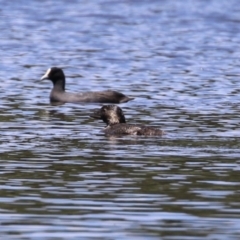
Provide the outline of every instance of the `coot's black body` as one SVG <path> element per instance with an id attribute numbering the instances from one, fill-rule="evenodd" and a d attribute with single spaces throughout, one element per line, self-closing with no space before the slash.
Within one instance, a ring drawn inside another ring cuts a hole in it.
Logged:
<path id="1" fill-rule="evenodd" d="M 87 92 L 79 93 L 70 93 L 65 91 L 65 77 L 64 73 L 62 69 L 55 67 L 51 67 L 53 68 L 48 69 L 46 73 L 42 76 L 41 80 L 47 79 L 51 80 L 53 84 L 53 88 L 50 94 L 50 101 L 53 102 L 67 103 L 68 102 L 75 103 L 79 102 L 92 103 L 122 103 L 127 102 L 134 99 L 126 96 L 120 92 L 108 90 L 104 91 Z"/>

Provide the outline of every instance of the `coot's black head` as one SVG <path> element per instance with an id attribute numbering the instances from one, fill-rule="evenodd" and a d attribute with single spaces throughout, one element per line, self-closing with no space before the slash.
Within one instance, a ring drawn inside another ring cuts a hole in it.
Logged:
<path id="1" fill-rule="evenodd" d="M 49 68 L 46 72 L 41 78 L 41 80 L 43 80 L 48 79 L 52 81 L 54 86 L 58 85 L 58 87 L 61 87 L 63 91 L 64 89 L 65 91 L 65 77 L 64 73 L 62 69 L 57 67 L 51 67 L 53 68 Z"/>
<path id="2" fill-rule="evenodd" d="M 121 108 L 115 105 L 105 105 L 99 110 L 95 110 L 93 114 L 91 115 L 90 116 L 97 119 L 102 119 L 107 125 L 111 125 L 121 123 L 126 123 L 125 118 L 125 117 Z"/>

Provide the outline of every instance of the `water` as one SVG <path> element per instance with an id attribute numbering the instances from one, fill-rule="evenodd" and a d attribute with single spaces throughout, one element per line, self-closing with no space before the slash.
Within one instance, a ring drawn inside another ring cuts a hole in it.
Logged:
<path id="1" fill-rule="evenodd" d="M 130 0 L 120 1 L 107 0 L 83 1 L 22 1 L 1 1 L 0 18 L 0 32 L 1 60 L 0 65 L 1 93 L 0 119 L 1 123 L 0 154 L 0 166 L 1 170 L 0 187 L 0 239 L 167 239 L 240 239 L 239 172 L 240 168 L 239 115 L 240 17 L 240 6 L 237 0 L 185 1 Z M 135 100 L 121 105 L 129 123 L 141 123 L 161 128 L 168 133 L 162 138 L 129 136 L 114 138 L 105 137 L 101 132 L 105 124 L 88 117 L 94 109 L 99 108 L 101 104 L 66 104 L 53 107 L 49 102 L 51 82 L 37 82 L 50 66 L 62 67 L 67 77 L 67 90 L 72 92 L 92 90 L 113 89 L 135 97 Z"/>

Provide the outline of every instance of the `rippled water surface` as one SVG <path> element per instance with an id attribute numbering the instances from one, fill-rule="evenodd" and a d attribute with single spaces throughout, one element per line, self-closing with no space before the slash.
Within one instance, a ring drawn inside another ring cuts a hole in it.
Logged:
<path id="1" fill-rule="evenodd" d="M 197 239 L 240 239 L 240 140 L 239 120 L 240 104 L 240 6 L 238 0 L 185 0 L 145 0 L 53 1 L 47 0 L 23 1 L 0 1 L 0 35 L 1 58 L 0 64 L 1 94 L 0 116 L 1 126 L 0 149 L 0 233 L 1 239 L 160 239 L 168 240 Z M 104 124 L 89 117 L 94 108 L 99 108 L 101 104 L 68 104 L 54 106 L 49 103 L 49 94 L 52 86 L 49 81 L 38 81 L 48 68 L 54 66 L 63 68 L 67 77 L 67 90 L 72 92 L 92 90 L 114 89 L 136 98 L 135 100 L 121 105 L 129 123 L 139 123 L 156 126 L 168 132 L 164 137 L 107 137 L 102 134 Z"/>

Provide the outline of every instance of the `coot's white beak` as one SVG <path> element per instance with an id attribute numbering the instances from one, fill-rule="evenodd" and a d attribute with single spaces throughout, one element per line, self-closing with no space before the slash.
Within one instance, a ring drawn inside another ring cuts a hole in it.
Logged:
<path id="1" fill-rule="evenodd" d="M 49 74 L 51 70 L 51 68 L 49 68 L 43 76 L 42 76 L 40 80 L 41 80 L 41 81 L 49 78 Z"/>

